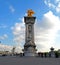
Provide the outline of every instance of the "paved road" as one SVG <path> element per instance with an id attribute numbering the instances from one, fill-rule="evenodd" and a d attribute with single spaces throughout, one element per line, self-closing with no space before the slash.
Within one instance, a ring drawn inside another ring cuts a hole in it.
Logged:
<path id="1" fill-rule="evenodd" d="M 11 57 L 5 56 L 7 57 L 0 57 L 0 65 L 60 65 L 60 58 L 44 58 L 32 57 Z"/>

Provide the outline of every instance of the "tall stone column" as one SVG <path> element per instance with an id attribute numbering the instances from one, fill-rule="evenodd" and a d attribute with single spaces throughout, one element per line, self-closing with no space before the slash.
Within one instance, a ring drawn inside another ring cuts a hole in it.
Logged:
<path id="1" fill-rule="evenodd" d="M 26 16 L 25 18 L 24 16 L 25 28 L 26 26 L 25 31 L 25 40 L 24 51 L 24 55 L 27 56 L 35 56 L 36 52 L 36 46 L 34 42 L 34 25 L 36 17 L 32 17 L 34 16 L 30 17 Z"/>

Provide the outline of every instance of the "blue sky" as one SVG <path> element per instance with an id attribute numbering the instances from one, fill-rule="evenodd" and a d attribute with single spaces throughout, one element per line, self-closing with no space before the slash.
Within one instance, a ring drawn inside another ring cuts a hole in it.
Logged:
<path id="1" fill-rule="evenodd" d="M 47 45 L 45 46 L 44 47 L 45 43 L 42 43 L 42 41 L 40 45 L 39 41 L 40 42 L 39 40 L 43 39 L 41 38 L 40 36 L 38 41 L 39 45 L 38 43 L 37 45 L 37 39 L 36 42 L 37 47 L 40 51 L 40 49 L 44 50 L 45 47 L 46 49 L 46 47 L 50 48 L 52 46 L 56 48 L 59 48 L 60 42 L 59 38 L 60 40 L 60 31 L 59 27 L 57 28 L 56 27 L 60 25 L 58 25 L 58 24 L 60 20 L 60 0 L 52 0 L 54 1 L 50 0 L 0 0 L 0 39 L 1 43 L 5 45 L 9 45 L 14 46 L 17 40 L 16 41 L 18 34 L 15 32 L 17 32 L 20 34 L 19 37 L 21 40 L 17 42 L 17 44 L 18 46 L 19 44 L 18 45 L 19 42 L 22 47 L 24 42 L 20 42 L 25 40 L 21 38 L 21 34 L 24 35 L 24 30 L 25 26 L 24 28 L 23 18 L 25 15 L 28 9 L 31 9 L 35 12 L 34 17 L 35 15 L 37 20 L 36 23 L 36 28 L 35 29 L 37 30 L 37 28 L 39 28 L 38 31 L 39 29 L 40 30 L 39 33 L 38 33 L 37 32 L 35 36 L 38 37 L 38 34 L 40 35 L 39 36 L 41 35 L 41 31 L 40 27 L 41 28 L 45 27 L 43 26 L 47 27 L 45 26 L 49 27 L 50 26 L 51 27 L 50 23 L 52 23 L 49 21 L 52 21 L 53 24 L 57 26 L 55 27 L 55 28 L 49 28 L 45 30 L 44 28 L 45 31 L 44 32 L 49 29 L 50 30 L 48 31 L 53 30 L 56 31 L 52 34 L 53 33 L 49 33 L 47 32 L 48 35 L 53 34 L 51 35 L 56 34 L 52 37 L 48 39 L 51 40 L 55 41 L 51 43 L 55 43 L 54 44 L 50 44 L 47 46 Z M 43 38 L 44 40 L 45 39 L 43 35 L 44 35 L 46 34 L 42 34 Z M 54 24 L 54 21 L 59 21 L 57 23 L 55 22 Z M 51 15 L 53 18 L 53 19 L 50 17 Z M 38 26 L 38 22 L 39 23 L 39 27 Z M 54 39 L 50 39 L 53 38 L 54 37 Z M 46 21 L 48 22 L 43 22 Z M 50 36 L 45 36 L 48 37 Z M 48 46 L 50 45 L 50 47 L 49 47 Z M 56 30 L 53 29 L 55 29 L 56 28 Z M 19 33 L 20 31 L 21 33 Z M 42 22 L 44 23 L 41 23 Z"/>

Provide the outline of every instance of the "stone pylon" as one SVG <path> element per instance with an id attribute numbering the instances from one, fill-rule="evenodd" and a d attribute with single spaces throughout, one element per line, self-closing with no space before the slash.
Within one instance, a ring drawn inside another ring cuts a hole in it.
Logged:
<path id="1" fill-rule="evenodd" d="M 36 46 L 34 42 L 34 25 L 36 17 L 32 17 L 34 16 L 30 17 L 26 16 L 25 18 L 24 16 L 25 28 L 26 26 L 25 31 L 25 40 L 24 51 L 24 55 L 27 56 L 36 56 Z"/>

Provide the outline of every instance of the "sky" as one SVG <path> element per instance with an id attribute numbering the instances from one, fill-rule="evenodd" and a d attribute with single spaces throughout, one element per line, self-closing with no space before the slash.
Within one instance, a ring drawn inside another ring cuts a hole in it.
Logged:
<path id="1" fill-rule="evenodd" d="M 14 45 L 16 47 L 16 51 L 20 52 L 23 48 L 25 41 L 25 29 L 24 16 L 28 15 L 27 14 L 27 10 L 31 9 L 35 12 L 34 16 L 36 16 L 36 19 L 34 29 L 35 41 L 36 47 L 39 53 L 41 50 L 42 52 L 45 51 L 49 51 L 52 46 L 53 48 L 54 46 L 55 50 L 60 49 L 60 0 L 0 0 L 0 42 L 1 40 L 0 45 L 0 50 L 11 50 Z"/>

